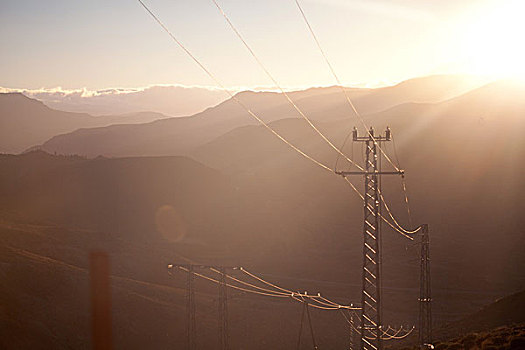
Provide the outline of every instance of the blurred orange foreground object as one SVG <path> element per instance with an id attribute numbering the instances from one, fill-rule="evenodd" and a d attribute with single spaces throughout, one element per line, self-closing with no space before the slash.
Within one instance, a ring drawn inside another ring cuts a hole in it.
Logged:
<path id="1" fill-rule="evenodd" d="M 111 302 L 110 273 L 109 259 L 106 252 L 90 252 L 90 284 L 91 306 L 92 328 L 92 342 L 94 350 L 111 350 L 112 346 Z"/>

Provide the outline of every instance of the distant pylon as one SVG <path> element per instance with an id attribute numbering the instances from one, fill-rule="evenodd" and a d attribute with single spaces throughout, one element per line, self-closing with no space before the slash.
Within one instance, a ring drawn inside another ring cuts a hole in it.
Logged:
<path id="1" fill-rule="evenodd" d="M 420 278 L 419 314 L 419 343 L 422 348 L 428 348 L 427 344 L 431 344 L 432 340 L 432 319 L 431 304 L 432 300 L 431 295 L 431 281 L 429 247 L 429 235 L 428 224 L 422 225 L 421 246 Z"/>
<path id="2" fill-rule="evenodd" d="M 189 350 L 196 350 L 196 330 L 195 307 L 195 303 L 194 280 L 194 266 L 189 264 L 188 268 L 187 283 L 187 345 Z"/>
<path id="3" fill-rule="evenodd" d="M 306 299 L 302 301 L 303 305 L 303 311 L 302 311 L 300 327 L 298 341 L 297 346 L 297 350 L 300 350 L 301 346 L 301 339 L 303 326 L 303 322 L 306 314 L 306 316 L 309 324 L 309 328 L 312 341 L 313 348 L 314 350 L 318 350 L 318 347 L 316 342 L 315 335 L 313 327 L 309 308 L 309 304 L 307 299 Z"/>
<path id="4" fill-rule="evenodd" d="M 220 275 L 219 282 L 219 350 L 229 350 L 228 318 L 227 296 L 226 273 L 226 267 L 219 267 Z"/>
<path id="5" fill-rule="evenodd" d="M 349 350 L 356 350 L 355 343 L 356 334 L 355 329 L 356 327 L 354 317 L 354 313 L 353 310 L 350 314 L 350 333 Z"/>

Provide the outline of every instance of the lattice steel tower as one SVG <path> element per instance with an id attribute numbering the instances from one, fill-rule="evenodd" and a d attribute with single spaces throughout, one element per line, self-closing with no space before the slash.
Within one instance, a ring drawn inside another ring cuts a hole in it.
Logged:
<path id="1" fill-rule="evenodd" d="M 430 265 L 429 246 L 429 236 L 428 225 L 424 224 L 422 227 L 421 244 L 420 285 L 419 308 L 419 343 L 422 348 L 428 348 L 426 344 L 431 344 L 432 340 L 432 321 L 431 304 L 432 300 L 431 295 Z"/>
<path id="2" fill-rule="evenodd" d="M 364 175 L 364 217 L 363 234 L 364 238 L 363 251 L 362 294 L 362 308 L 361 321 L 360 348 L 366 350 L 382 350 L 381 331 L 381 265 L 380 222 L 381 206 L 379 182 L 381 175 L 403 174 L 403 170 L 387 172 L 381 172 L 378 151 L 380 143 L 391 140 L 391 133 L 389 128 L 386 129 L 385 136 L 375 135 L 372 127 L 366 136 L 358 136 L 358 131 L 354 127 L 353 136 L 353 142 L 364 142 L 366 147 L 365 171 L 342 171 L 337 173 L 343 176 L 352 175 Z"/>
<path id="3" fill-rule="evenodd" d="M 196 330 L 195 307 L 195 303 L 194 280 L 194 265 L 188 265 L 187 286 L 187 335 L 187 345 L 189 350 L 196 350 Z"/>
<path id="4" fill-rule="evenodd" d="M 219 342 L 219 350 L 229 350 L 229 344 L 228 321 L 227 294 L 226 275 L 226 267 L 219 267 L 220 274 L 219 285 Z"/>

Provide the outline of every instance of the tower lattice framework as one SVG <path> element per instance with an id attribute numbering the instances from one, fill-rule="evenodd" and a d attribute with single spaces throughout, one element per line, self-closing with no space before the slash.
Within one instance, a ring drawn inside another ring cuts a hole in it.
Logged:
<path id="1" fill-rule="evenodd" d="M 358 131 L 354 127 L 353 136 L 353 142 L 365 142 L 365 166 L 364 171 L 341 171 L 337 173 L 343 176 L 354 175 L 364 175 L 364 211 L 363 234 L 363 258 L 362 281 L 360 336 L 360 349 L 367 350 L 382 350 L 381 329 L 381 236 L 380 230 L 381 216 L 380 175 L 403 175 L 403 170 L 381 172 L 378 151 L 381 142 L 390 141 L 391 137 L 390 128 L 386 129 L 385 135 L 374 135 L 374 131 L 371 127 L 366 136 L 358 136 Z"/>

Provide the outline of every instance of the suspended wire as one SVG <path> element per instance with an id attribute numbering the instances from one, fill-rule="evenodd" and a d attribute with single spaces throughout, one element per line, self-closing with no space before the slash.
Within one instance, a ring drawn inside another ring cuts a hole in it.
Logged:
<path id="1" fill-rule="evenodd" d="M 304 294 L 296 292 L 285 293 L 272 291 L 268 290 L 264 291 L 249 289 L 226 283 L 226 286 L 237 290 L 249 293 L 265 296 L 284 298 L 290 298 L 297 301 L 302 302 L 304 301 L 304 298 L 308 298 L 313 301 L 318 303 L 321 305 L 310 304 L 309 302 L 309 306 L 315 308 L 325 310 L 352 309 L 358 309 L 356 308 L 352 308 L 342 305 L 337 304 L 332 302 L 333 306 L 323 306 L 323 303 L 315 299 L 315 297 L 309 295 L 305 292 Z M 215 279 L 200 273 L 193 272 L 194 275 L 202 278 L 217 284 L 220 284 L 221 282 Z M 262 288 L 234 278 L 234 277 L 224 274 L 227 277 L 239 283 L 261 290 L 266 290 Z M 182 266 L 177 266 L 177 268 L 189 273 L 189 269 Z M 222 274 L 223 273 L 213 268 L 212 271 Z"/>
<path id="2" fill-rule="evenodd" d="M 240 280 L 230 275 L 226 274 L 224 274 L 226 277 L 236 282 L 256 289 L 261 290 L 268 293 L 272 293 L 277 295 L 281 295 L 290 297 L 291 296 L 291 292 L 289 293 L 279 292 L 268 289 L 254 285 L 250 283 Z M 222 272 L 214 268 L 210 268 L 210 270 L 216 273 L 221 274 L 222 274 Z"/>
<path id="3" fill-rule="evenodd" d="M 393 215 L 383 196 L 383 195 L 379 190 L 379 196 L 380 194 L 381 201 L 383 204 L 388 213 L 388 214 L 395 224 L 401 231 L 407 234 L 414 234 L 418 232 L 422 229 L 422 226 L 420 226 L 414 230 L 407 230 L 402 227 L 397 221 Z"/>
<path id="4" fill-rule="evenodd" d="M 272 293 L 268 293 L 256 291 L 244 288 L 229 284 L 226 283 L 225 285 L 231 288 L 242 291 L 250 293 L 258 294 L 259 295 L 286 298 L 291 297 L 288 295 L 279 295 Z M 197 276 L 217 284 L 221 284 L 221 282 L 217 280 L 202 274 L 195 272 L 192 273 Z M 184 271 L 189 273 L 189 269 L 186 268 L 181 266 L 178 266 L 178 268 Z"/>
<path id="5" fill-rule="evenodd" d="M 342 178 L 350 185 L 350 186 L 359 197 L 364 201 L 364 195 L 360 193 L 352 182 L 346 177 L 346 176 Z"/>
<path id="6" fill-rule="evenodd" d="M 348 318 L 344 312 L 345 308 L 349 312 L 355 312 L 361 308 L 353 307 L 347 307 L 333 302 L 319 295 L 315 296 L 308 295 L 307 293 L 298 293 L 294 292 L 286 293 L 268 290 L 248 283 L 235 278 L 225 273 L 224 276 L 237 282 L 243 284 L 262 290 L 269 291 L 267 292 L 262 292 L 233 285 L 232 284 L 224 283 L 225 286 L 244 292 L 267 296 L 285 298 L 290 298 L 305 305 L 306 312 L 308 312 L 307 306 L 323 310 L 340 310 L 342 315 L 348 323 L 355 331 L 359 332 L 359 331 Z M 388 330 L 395 330 L 389 326 L 386 330 L 382 330 L 381 340 L 401 339 L 405 338 L 413 331 L 415 327 L 413 327 L 405 334 L 401 336 L 397 336 L 404 330 L 402 327 L 393 334 L 389 334 Z M 257 279 L 280 290 L 287 291 L 288 290 L 273 284 L 243 269 L 240 269 Z M 217 284 L 221 284 L 222 282 L 208 276 L 192 271 L 194 275 Z M 319 303 L 318 298 L 324 300 L 326 305 L 334 305 L 330 307 L 322 306 L 309 303 L 307 300 L 312 300 Z M 181 270 L 190 273 L 189 269 L 182 266 L 176 266 Z M 221 274 L 224 274 L 222 272 L 214 268 L 210 268 L 211 271 Z M 368 339 L 372 339 L 371 337 L 367 337 Z M 171 271 L 168 271 L 172 276 Z"/>
<path id="7" fill-rule="evenodd" d="M 322 47 L 307 17 L 298 0 L 294 0 L 312 36 L 324 59 L 337 83 L 344 95 L 348 104 L 361 122 L 376 146 L 377 146 L 385 158 L 397 171 L 400 171 L 399 159 L 397 157 L 397 152 L 394 145 L 394 150 L 398 165 L 396 165 L 386 153 L 375 139 L 362 117 L 353 104 L 346 90 L 341 83 L 341 82 Z M 404 175 L 402 175 L 402 183 L 409 220 L 409 225 L 412 226 L 412 222 L 408 197 Z M 384 202 L 388 212 L 392 219 L 399 227 L 402 232 L 409 233 L 399 225 L 389 210 L 385 202 Z M 344 140 L 343 147 L 350 135 L 350 132 Z M 412 233 L 418 232 L 419 228 L 414 232 L 409 232 Z M 336 167 L 337 165 L 337 159 L 336 161 Z M 392 139 L 394 143 L 393 137 Z"/>
<path id="8" fill-rule="evenodd" d="M 314 298 L 318 298 L 328 303 L 329 303 L 336 305 L 340 305 L 338 304 L 333 302 L 328 299 L 327 299 L 323 297 L 319 294 Z M 349 304 L 351 305 L 349 306 L 353 308 L 353 304 Z M 355 309 L 359 309 L 361 308 L 357 308 Z"/>
<path id="9" fill-rule="evenodd" d="M 342 152 L 349 138 L 352 133 L 352 128 L 347 134 L 339 150 Z M 340 159 L 339 155 L 337 155 L 335 163 L 334 168 L 337 172 L 337 167 L 339 159 Z M 353 144 L 352 142 L 352 148 L 351 157 L 353 160 Z M 364 160 L 363 161 L 364 163 Z"/>
<path id="10" fill-rule="evenodd" d="M 402 186 L 405 199 L 406 207 L 408 216 L 409 226 L 412 227 L 412 220 L 410 207 L 406 185 L 405 177 L 404 174 L 401 176 L 402 182 Z M 401 166 L 398 155 L 395 140 L 393 135 L 390 137 L 392 138 L 392 142 L 394 153 L 398 166 L 401 167 Z"/>
<path id="11" fill-rule="evenodd" d="M 311 121 L 290 97 L 277 81 L 258 57 L 239 31 L 234 25 L 228 16 L 223 9 L 216 0 L 211 0 L 215 5 L 226 21 L 230 27 L 241 41 L 246 48 L 254 59 L 264 72 L 270 79 L 273 83 L 280 91 L 287 100 L 299 114 L 319 135 L 328 145 L 338 153 L 338 159 L 341 155 L 349 162 L 354 165 L 359 169 L 364 171 L 364 169 L 359 165 L 347 156 L 328 139 Z"/>
<path id="12" fill-rule="evenodd" d="M 261 119 L 249 108 L 224 86 L 221 81 L 212 74 L 172 33 L 162 22 L 145 4 L 142 0 L 137 0 L 152 17 L 162 28 L 176 43 L 211 79 L 237 103 L 248 113 L 269 131 L 294 150 L 323 169 L 333 172 L 333 170 L 304 152 L 288 141 Z"/>
<path id="13" fill-rule="evenodd" d="M 286 289 L 283 288 L 265 280 L 255 275 L 246 270 L 246 269 L 242 267 L 241 266 L 240 271 L 257 280 L 265 284 L 274 288 L 288 293 L 292 293 L 290 290 Z"/>
<path id="14" fill-rule="evenodd" d="M 379 217 L 385 222 L 393 229 L 397 232 L 404 236 L 406 238 L 413 240 L 413 238 L 409 234 L 415 233 L 419 231 L 421 227 L 420 227 L 416 230 L 413 232 L 403 229 L 397 222 L 392 214 L 380 192 L 379 191 L 383 203 L 387 209 L 387 211 L 396 224 L 393 224 L 389 221 L 380 213 L 379 212 Z M 343 177 L 343 178 L 351 187 L 364 202 L 364 197 L 350 181 L 347 177 Z"/>
<path id="15" fill-rule="evenodd" d="M 400 328 L 400 329 L 395 332 L 395 334 L 391 335 L 389 335 L 389 339 L 385 339 L 387 340 L 394 339 L 402 339 L 410 335 L 415 328 L 415 326 L 414 326 L 409 329 L 406 329 L 406 331 L 402 325 Z M 404 334 L 400 335 L 399 334 L 403 332 L 405 332 Z M 396 331 L 393 329 L 392 329 L 392 330 Z"/>
<path id="16" fill-rule="evenodd" d="M 409 202 L 408 193 L 406 186 L 406 182 L 405 177 L 403 174 L 401 179 L 404 196 L 407 211 L 408 215 L 409 226 L 412 227 L 412 220 L 410 206 Z"/>
<path id="17" fill-rule="evenodd" d="M 249 114 L 274 135 L 298 153 L 320 167 L 330 172 L 335 173 L 333 169 L 318 161 L 298 148 L 287 140 L 271 127 L 260 118 L 249 108 L 224 86 L 221 81 L 212 74 L 171 32 L 163 23 L 146 5 L 142 0 L 137 0 L 141 5 L 174 41 L 209 77 L 224 91 Z M 345 180 L 359 196 L 364 201 L 364 197 L 346 177 Z M 399 229 L 398 229 L 384 218 L 383 218 L 392 228 L 401 233 Z"/>
<path id="18" fill-rule="evenodd" d="M 399 233 L 406 238 L 410 240 L 414 240 L 415 239 L 406 233 L 402 231 L 389 221 L 385 218 L 382 215 L 381 217 L 383 220 L 385 222 L 394 230 Z"/>
<path id="19" fill-rule="evenodd" d="M 330 304 L 337 308 L 352 310 L 361 309 L 356 307 L 351 306 L 343 305 L 336 303 L 323 297 L 322 297 L 320 293 L 316 296 L 314 295 L 310 295 L 306 293 L 300 293 L 289 290 L 274 284 L 246 270 L 245 268 L 241 267 L 239 270 L 244 273 L 260 282 L 265 284 L 271 287 L 279 290 L 289 295 L 293 294 L 295 296 L 306 298 L 317 301 L 318 303 L 322 303 L 318 299 L 324 300 L 325 304 Z"/>
<path id="20" fill-rule="evenodd" d="M 309 307 L 311 307 L 323 310 L 339 310 L 343 308 L 335 307 L 331 307 L 321 306 L 309 303 L 307 303 Z M 301 294 L 296 294 L 300 296 L 299 297 L 294 295 L 292 298 L 297 301 L 302 303 L 306 302 L 305 301 Z"/>
<path id="21" fill-rule="evenodd" d="M 397 340 L 402 339 L 408 337 L 412 333 L 415 328 L 415 326 L 405 330 L 403 326 L 396 330 L 389 325 L 386 330 L 381 329 L 381 337 L 380 335 L 381 340 Z M 361 332 L 348 317 L 344 312 L 344 310 L 340 310 L 342 315 L 347 323 L 349 324 L 352 330 L 360 334 Z M 365 338 L 370 340 L 376 338 L 367 336 Z M 393 334 L 387 333 L 390 331 L 396 332 Z M 407 332 L 400 336 L 400 332 Z"/>
<path id="22" fill-rule="evenodd" d="M 234 277 L 227 274 L 223 274 L 228 278 L 234 281 L 243 285 L 251 287 L 262 291 L 268 293 L 272 293 L 293 298 L 297 295 L 302 298 L 306 297 L 323 306 L 328 308 L 325 309 L 346 308 L 346 306 L 342 305 L 332 302 L 329 303 L 316 300 L 317 296 L 311 296 L 306 293 L 302 294 L 303 293 L 288 291 L 290 292 L 280 292 L 274 291 L 254 285 L 250 283 L 240 280 Z M 223 273 L 213 267 L 209 269 L 216 273 L 221 274 Z M 314 305 L 311 306 L 315 307 Z"/>
<path id="23" fill-rule="evenodd" d="M 398 340 L 403 339 L 407 337 L 412 333 L 415 328 L 415 326 L 414 326 L 407 330 L 406 330 L 402 327 L 393 335 L 387 334 L 387 337 L 383 337 L 380 339 L 385 340 Z M 399 336 L 399 334 L 402 332 L 407 332 L 404 334 Z M 387 332 L 383 333 L 386 334 L 386 333 Z"/>
<path id="24" fill-rule="evenodd" d="M 363 126 L 374 143 L 389 162 L 397 171 L 401 171 L 394 163 L 386 153 L 379 145 L 367 126 L 361 114 L 357 111 L 346 90 L 342 85 L 340 80 L 323 49 L 317 37 L 298 0 L 294 0 L 314 40 L 338 85 L 344 94 L 347 102 L 355 114 L 361 122 Z"/>

